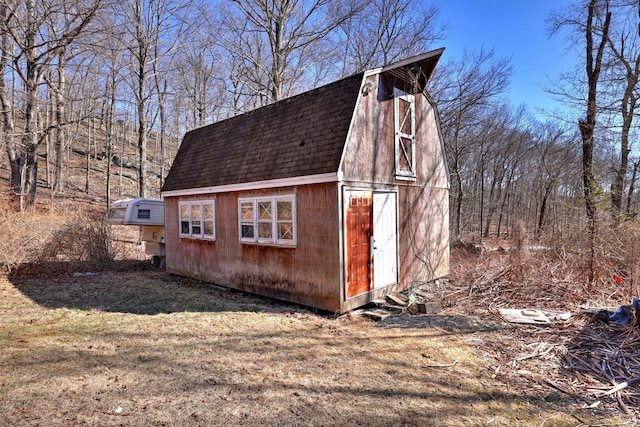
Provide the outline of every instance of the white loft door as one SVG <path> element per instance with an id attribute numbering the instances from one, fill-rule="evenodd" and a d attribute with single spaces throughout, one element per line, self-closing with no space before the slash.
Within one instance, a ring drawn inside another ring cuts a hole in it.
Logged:
<path id="1" fill-rule="evenodd" d="M 374 280 L 374 288 L 378 288 L 397 283 L 398 276 L 397 245 L 397 222 L 396 193 L 374 193 L 373 200 L 373 205 L 374 225 L 372 250 L 373 254 Z"/>

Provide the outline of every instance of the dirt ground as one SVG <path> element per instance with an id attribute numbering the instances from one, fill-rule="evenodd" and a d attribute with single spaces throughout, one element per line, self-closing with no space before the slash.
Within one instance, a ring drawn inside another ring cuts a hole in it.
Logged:
<path id="1" fill-rule="evenodd" d="M 138 261 L 118 264 L 114 271 L 100 273 L 63 271 L 45 275 L 27 267 L 0 279 L 0 416 L 3 425 L 24 426 L 96 425 L 117 426 L 307 425 L 322 426 L 520 426 L 639 425 L 635 407 L 625 413 L 611 395 L 597 399 L 576 392 L 562 358 L 568 342 L 587 324 L 578 319 L 562 328 L 545 328 L 508 324 L 489 310 L 465 311 L 455 287 L 443 282 L 429 288 L 444 304 L 441 312 L 429 315 L 410 315 L 397 312 L 379 323 L 356 315 L 335 316 L 170 275 Z"/>

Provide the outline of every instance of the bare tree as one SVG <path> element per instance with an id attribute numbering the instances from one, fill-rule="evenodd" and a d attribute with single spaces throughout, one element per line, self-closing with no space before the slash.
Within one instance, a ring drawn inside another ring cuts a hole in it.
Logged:
<path id="1" fill-rule="evenodd" d="M 597 210 L 596 197 L 598 186 L 594 172 L 594 154 L 597 117 L 600 107 L 597 97 L 600 93 L 599 84 L 603 68 L 612 15 L 610 11 L 609 0 L 590 0 L 586 2 L 581 2 L 570 9 L 552 14 L 551 19 L 552 31 L 556 32 L 565 27 L 569 28 L 572 34 L 581 37 L 585 47 L 584 75 L 586 79 L 577 77 L 571 80 L 579 85 L 578 93 L 582 93 L 586 87 L 586 95 L 582 101 L 586 109 L 585 117 L 578 121 L 582 144 L 582 178 L 585 207 L 588 223 L 588 236 L 590 249 L 588 262 L 589 266 L 588 282 L 591 283 L 595 277 L 595 258 L 597 226 Z"/>
<path id="2" fill-rule="evenodd" d="M 616 92 L 622 92 L 621 96 L 615 97 L 617 107 L 615 111 L 621 115 L 620 148 L 620 156 L 618 164 L 614 169 L 614 179 L 612 187 L 611 202 L 614 219 L 617 223 L 622 212 L 622 203 L 624 192 L 624 183 L 628 168 L 629 156 L 631 150 L 629 138 L 638 103 L 639 94 L 640 64 L 640 52 L 638 20 L 632 18 L 636 10 L 640 5 L 623 2 L 622 5 L 617 5 L 615 11 L 618 16 L 615 20 L 618 25 L 610 27 L 606 38 L 613 60 L 609 67 L 612 72 L 611 81 L 620 89 Z"/>
<path id="3" fill-rule="evenodd" d="M 37 158 L 38 147 L 43 139 L 38 121 L 39 104 L 38 88 L 50 66 L 60 55 L 82 32 L 92 20 L 101 4 L 102 0 L 69 3 L 65 1 L 54 3 L 37 0 L 28 0 L 14 3 L 2 2 L 6 6 L 3 33 L 7 34 L 9 38 L 3 48 L 12 48 L 2 53 L 12 60 L 15 65 L 13 69 L 20 78 L 24 87 L 24 128 L 19 145 L 12 137 L 7 144 L 11 169 L 11 177 L 10 186 L 14 197 L 19 196 L 21 209 L 24 201 L 28 206 L 35 201 L 38 165 Z M 57 36 L 47 31 L 47 27 L 52 21 L 62 23 L 64 29 Z M 0 97 L 9 97 L 8 91 L 4 90 Z M 12 114 L 10 109 L 3 114 Z M 43 39 L 46 34 L 49 38 Z"/>
<path id="4" fill-rule="evenodd" d="M 432 92 L 439 106 L 441 122 L 451 177 L 451 194 L 452 236 L 457 239 L 460 235 L 464 189 L 463 184 L 470 152 L 474 149 L 477 141 L 481 140 L 482 124 L 485 117 L 483 113 L 493 103 L 499 103 L 497 97 L 505 91 L 509 83 L 511 71 L 509 60 L 496 58 L 493 51 L 481 51 L 474 53 L 466 52 L 460 61 L 452 61 L 439 68 L 434 79 Z"/>
<path id="5" fill-rule="evenodd" d="M 158 29 L 153 27 L 154 16 L 152 11 L 145 8 L 141 0 L 134 0 L 133 5 L 133 13 L 135 29 L 133 44 L 130 48 L 132 54 L 135 59 L 134 63 L 137 68 L 134 73 L 136 86 L 134 92 L 136 100 L 138 119 L 138 178 L 139 196 L 146 197 L 147 185 L 147 113 L 146 109 L 149 96 L 147 92 L 148 76 L 149 75 L 148 66 L 150 52 L 153 41 L 153 37 L 160 37 L 157 33 Z"/>
<path id="6" fill-rule="evenodd" d="M 224 84 L 234 80 L 227 77 L 223 67 L 228 64 L 221 58 L 225 52 L 217 47 L 211 33 L 199 32 L 189 36 L 189 45 L 177 52 L 177 77 L 175 87 L 185 101 L 186 115 L 192 126 L 202 126 L 209 121 L 214 119 L 226 103 L 225 96 Z"/>
<path id="7" fill-rule="evenodd" d="M 48 73 L 43 76 L 50 92 L 52 110 L 51 115 L 51 123 L 42 130 L 53 138 L 53 152 L 54 158 L 52 188 L 53 192 L 60 193 L 64 191 L 64 155 L 67 141 L 66 132 L 69 121 L 67 117 L 68 89 L 68 64 L 77 53 L 73 50 L 74 45 L 62 46 L 57 52 L 57 56 L 52 62 Z M 48 26 L 48 31 L 55 38 L 59 38 L 59 34 L 65 30 L 65 22 L 59 22 L 49 21 Z M 86 69 L 80 60 L 80 71 L 76 65 L 72 73 L 87 75 Z"/>
<path id="8" fill-rule="evenodd" d="M 98 48 L 99 57 L 102 61 L 102 68 L 104 72 L 105 85 L 103 102 L 105 106 L 105 153 L 107 161 L 105 174 L 106 178 L 106 205 L 109 206 L 111 201 L 111 171 L 113 160 L 113 155 L 114 141 L 116 138 L 116 125 L 115 120 L 118 88 L 121 84 L 121 69 L 123 65 L 124 47 L 124 43 L 122 39 L 122 34 L 118 34 L 111 16 L 102 16 L 102 27 L 110 29 L 111 37 L 106 38 L 96 45 Z M 120 159 L 120 164 L 123 160 L 124 159 Z"/>
<path id="9" fill-rule="evenodd" d="M 131 26 L 127 28 L 129 35 L 129 43 L 128 47 L 132 60 L 132 91 L 135 99 L 138 123 L 137 143 L 138 149 L 138 195 L 146 198 L 148 189 L 148 174 L 147 149 L 150 124 L 148 111 L 155 87 L 151 84 L 154 74 L 158 72 L 157 63 L 164 56 L 173 52 L 180 39 L 185 23 L 181 15 L 185 9 L 186 3 L 176 0 L 163 0 L 151 2 L 146 2 L 142 0 L 130 0 L 124 6 L 122 13 L 126 22 L 128 17 L 132 18 Z"/>
<path id="10" fill-rule="evenodd" d="M 338 0 L 235 0 L 229 8 L 222 9 L 221 20 L 215 27 L 220 29 L 218 35 L 222 47 L 229 50 L 231 55 L 241 59 L 236 70 L 238 77 L 245 79 L 252 91 L 266 97 L 265 103 L 275 102 L 292 94 L 318 58 L 314 54 L 333 31 L 361 8 L 358 2 L 345 2 Z"/>
<path id="11" fill-rule="evenodd" d="M 598 84 L 602 67 L 602 61 L 606 45 L 611 19 L 611 13 L 608 9 L 608 1 L 604 2 L 602 11 L 598 0 L 591 0 L 588 5 L 588 12 L 585 31 L 586 43 L 586 73 L 588 81 L 588 92 L 585 119 L 579 121 L 579 127 L 582 138 L 582 148 L 583 182 L 586 211 L 589 223 L 589 238 L 590 246 L 588 283 L 594 282 L 595 274 L 595 253 L 597 226 L 597 210 L 594 193 L 596 188 L 593 169 L 594 136 L 596 124 Z M 600 38 L 596 49 L 594 45 L 596 35 Z"/>
<path id="12" fill-rule="evenodd" d="M 6 1 L 0 2 L 0 31 L 2 55 L 0 55 L 0 102 L 2 109 L 2 117 L 0 121 L 0 134 L 3 144 L 7 151 L 10 167 L 10 176 L 9 180 L 13 194 L 21 194 L 22 190 L 22 171 L 23 157 L 19 150 L 14 138 L 15 124 L 13 109 L 7 77 L 13 52 L 13 42 L 9 30 L 17 18 L 14 12 L 15 4 L 10 4 Z"/>
<path id="13" fill-rule="evenodd" d="M 486 199 L 486 214 L 484 218 L 484 226 L 483 237 L 489 237 L 491 229 L 495 227 L 496 235 L 500 237 L 503 213 L 505 208 L 506 198 L 513 184 L 513 181 L 526 157 L 530 155 L 534 146 L 531 133 L 526 122 L 526 110 L 522 106 L 513 111 L 507 105 L 502 105 L 497 108 L 491 110 L 484 126 L 488 130 L 487 134 L 489 138 L 486 150 L 481 153 L 483 157 L 482 163 L 487 165 L 488 171 L 484 171 L 479 178 L 483 184 L 480 203 L 482 216 L 484 213 L 485 197 Z M 485 195 L 484 184 L 485 179 L 489 188 Z M 498 215 L 497 223 L 493 218 Z"/>
<path id="14" fill-rule="evenodd" d="M 64 94 L 66 85 L 65 67 L 66 61 L 66 48 L 60 50 L 55 66 L 55 71 L 52 70 L 51 76 L 47 81 L 48 86 L 52 93 L 54 100 L 52 100 L 54 111 L 53 133 L 55 140 L 55 144 L 54 174 L 52 187 L 54 192 L 63 192 L 63 159 L 65 143 L 64 128 L 66 120 L 66 102 Z"/>
<path id="15" fill-rule="evenodd" d="M 416 8 L 414 3 L 407 0 L 376 0 L 366 3 L 361 11 L 340 25 L 341 33 L 337 44 L 341 49 L 343 57 L 340 61 L 343 65 L 345 74 L 359 71 L 378 66 L 382 66 L 426 51 L 437 41 L 443 39 L 443 27 L 438 21 L 440 12 L 438 7 L 434 5 Z"/>
<path id="16" fill-rule="evenodd" d="M 626 209 L 626 213 L 629 214 L 631 213 L 632 198 L 634 193 L 638 170 L 640 167 L 640 159 L 633 162 L 632 174 L 627 195 Z"/>

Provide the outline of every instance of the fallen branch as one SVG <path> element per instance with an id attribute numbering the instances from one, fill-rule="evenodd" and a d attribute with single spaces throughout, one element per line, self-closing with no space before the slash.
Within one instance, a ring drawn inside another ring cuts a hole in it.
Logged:
<path id="1" fill-rule="evenodd" d="M 629 385 L 628 382 L 622 382 L 611 389 L 605 392 L 602 393 L 601 392 L 599 397 L 610 395 L 619 391 L 625 388 Z"/>

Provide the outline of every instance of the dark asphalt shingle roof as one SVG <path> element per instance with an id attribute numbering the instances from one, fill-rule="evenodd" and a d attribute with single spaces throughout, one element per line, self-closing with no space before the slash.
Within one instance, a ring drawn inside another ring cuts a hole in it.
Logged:
<path id="1" fill-rule="evenodd" d="M 163 187 L 163 191 L 181 190 L 321 174 L 337 171 L 360 89 L 363 72 L 333 83 L 250 112 L 203 127 L 186 133 Z"/>

